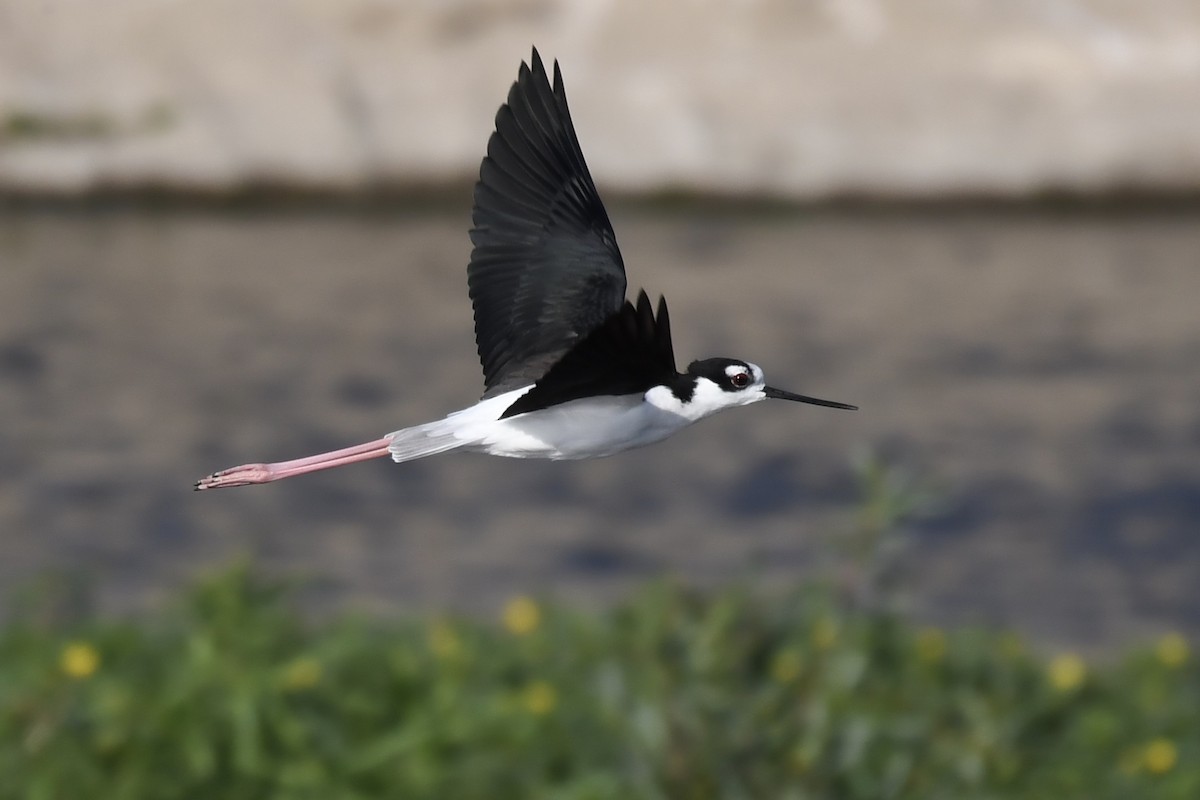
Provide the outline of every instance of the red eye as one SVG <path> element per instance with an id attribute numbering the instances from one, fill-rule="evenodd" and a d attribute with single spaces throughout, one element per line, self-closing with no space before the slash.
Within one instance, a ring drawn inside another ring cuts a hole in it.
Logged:
<path id="1" fill-rule="evenodd" d="M 744 388 L 750 384 L 751 378 L 749 374 L 745 372 L 736 372 L 730 378 L 731 382 L 735 388 Z"/>

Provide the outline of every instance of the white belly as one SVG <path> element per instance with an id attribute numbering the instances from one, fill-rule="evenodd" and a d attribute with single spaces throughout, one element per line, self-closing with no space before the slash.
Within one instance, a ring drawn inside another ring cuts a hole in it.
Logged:
<path id="1" fill-rule="evenodd" d="M 662 440 L 691 423 L 691 419 L 651 405 L 640 394 L 591 398 L 571 402 L 501 420 L 495 418 L 516 399 L 506 395 L 495 398 L 497 410 L 490 414 L 470 414 L 474 419 L 465 419 L 469 412 L 481 411 L 491 400 L 445 420 L 460 422 L 455 431 L 455 437 L 464 440 L 463 448 L 500 456 L 522 458 L 577 459 L 601 457 Z M 523 391 L 512 393 L 520 397 Z"/>

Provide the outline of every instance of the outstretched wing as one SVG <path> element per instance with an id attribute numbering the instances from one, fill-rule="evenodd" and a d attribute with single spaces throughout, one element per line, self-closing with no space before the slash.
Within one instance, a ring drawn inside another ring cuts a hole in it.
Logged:
<path id="1" fill-rule="evenodd" d="M 573 127 L 557 61 L 552 88 L 537 49 L 532 50 L 531 67 L 522 62 L 518 78 L 498 112 L 474 194 L 472 242 L 474 246 L 467 274 L 474 310 L 477 346 L 485 378 L 485 398 L 535 382 L 568 350 L 622 307 L 626 286 L 624 266 L 611 225 L 588 170 Z"/>
<path id="2" fill-rule="evenodd" d="M 529 392 L 520 397 L 501 415 L 501 419 L 571 401 L 599 395 L 618 395 L 642 393 L 654 386 L 668 382 L 677 376 L 671 339 L 669 317 L 665 299 L 660 297 L 656 319 L 649 297 L 642 290 L 635 306 L 628 302 L 554 364 Z"/>

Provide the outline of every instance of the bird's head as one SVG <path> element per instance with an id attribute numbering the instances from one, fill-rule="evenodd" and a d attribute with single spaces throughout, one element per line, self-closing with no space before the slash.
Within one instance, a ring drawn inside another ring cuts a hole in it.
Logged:
<path id="1" fill-rule="evenodd" d="M 846 410 L 857 410 L 856 406 L 801 395 L 767 386 L 762 369 L 754 364 L 733 358 L 711 358 L 692 362 L 679 378 L 678 384 L 673 388 L 671 397 L 663 397 L 663 406 L 679 406 L 676 412 L 697 420 L 708 416 L 722 409 L 751 404 L 767 399 L 781 399 Z"/>

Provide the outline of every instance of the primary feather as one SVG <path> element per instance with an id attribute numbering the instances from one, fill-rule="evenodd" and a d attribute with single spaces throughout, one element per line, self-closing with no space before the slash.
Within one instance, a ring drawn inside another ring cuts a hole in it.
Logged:
<path id="1" fill-rule="evenodd" d="M 624 266 L 612 228 L 583 157 L 570 116 L 560 71 L 556 61 L 552 86 L 538 52 L 534 48 L 530 66 L 523 63 L 505 104 L 499 109 L 475 190 L 471 238 L 474 245 L 468 269 L 468 282 L 474 309 L 477 348 L 484 374 L 485 398 L 533 384 L 576 343 L 622 308 L 626 289 Z"/>

